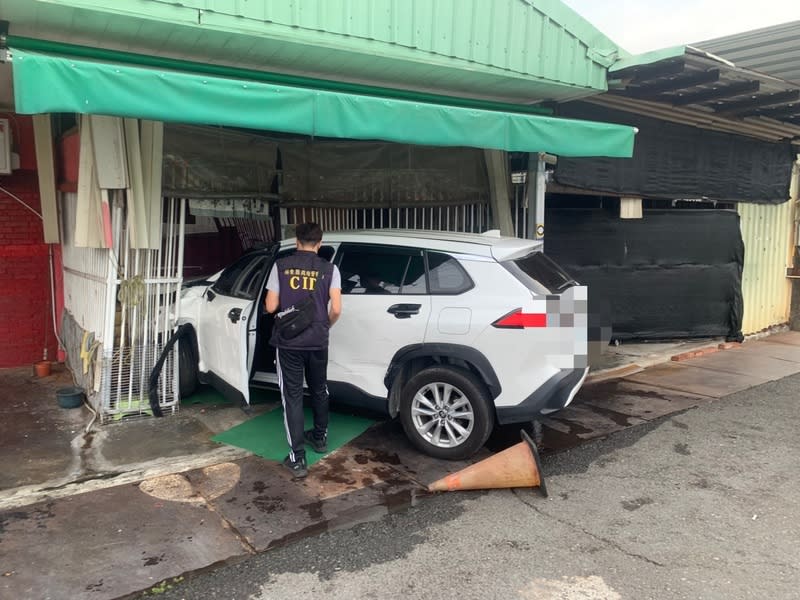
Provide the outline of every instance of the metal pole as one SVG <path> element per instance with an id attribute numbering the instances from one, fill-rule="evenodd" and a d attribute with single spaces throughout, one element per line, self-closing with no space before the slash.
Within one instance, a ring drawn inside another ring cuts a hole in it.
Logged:
<path id="1" fill-rule="evenodd" d="M 547 163 L 553 164 L 557 161 L 555 157 L 544 153 L 529 154 L 527 178 L 528 183 L 527 192 L 528 213 L 527 218 L 527 237 L 538 240 L 543 240 L 545 233 L 545 209 L 546 175 L 545 167 Z"/>

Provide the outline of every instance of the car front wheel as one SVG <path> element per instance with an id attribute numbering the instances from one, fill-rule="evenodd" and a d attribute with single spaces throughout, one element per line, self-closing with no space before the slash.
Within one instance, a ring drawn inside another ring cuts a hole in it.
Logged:
<path id="1" fill-rule="evenodd" d="M 179 393 L 181 398 L 186 398 L 193 394 L 197 387 L 198 383 L 198 370 L 197 359 L 194 347 L 193 333 L 182 339 L 179 344 L 178 362 L 179 376 Z"/>
<path id="2" fill-rule="evenodd" d="M 463 369 L 447 366 L 437 366 L 425 369 L 410 379 L 403 389 L 400 408 L 401 422 L 410 441 L 423 452 L 434 457 L 453 460 L 468 458 L 480 449 L 489 437 L 494 423 L 494 417 L 488 392 L 482 382 L 473 374 Z"/>

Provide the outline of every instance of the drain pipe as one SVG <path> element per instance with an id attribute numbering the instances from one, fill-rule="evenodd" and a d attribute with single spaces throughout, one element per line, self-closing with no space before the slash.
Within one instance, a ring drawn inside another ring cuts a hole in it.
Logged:
<path id="1" fill-rule="evenodd" d="M 53 244 L 48 244 L 49 248 L 49 269 L 50 277 L 49 277 L 51 301 L 51 310 L 53 330 L 56 339 L 58 343 L 58 348 L 66 352 L 66 348 L 59 336 L 56 320 L 55 293 L 54 274 L 54 263 Z"/>
<path id="2" fill-rule="evenodd" d="M 150 374 L 148 393 L 150 406 L 154 416 L 159 417 L 163 416 L 159 401 L 158 382 L 163 366 L 169 354 L 178 340 L 186 335 L 192 327 L 186 323 L 179 326 L 176 331 L 172 334 L 162 351 Z M 181 364 L 178 361 L 178 370 Z"/>

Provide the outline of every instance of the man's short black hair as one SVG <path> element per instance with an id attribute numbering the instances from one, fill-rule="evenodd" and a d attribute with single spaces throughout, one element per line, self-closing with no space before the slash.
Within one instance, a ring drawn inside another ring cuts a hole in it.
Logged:
<path id="1" fill-rule="evenodd" d="M 322 229 L 319 224 L 313 222 L 299 223 L 295 229 L 295 234 L 298 241 L 304 246 L 312 246 L 321 242 L 322 238 Z"/>

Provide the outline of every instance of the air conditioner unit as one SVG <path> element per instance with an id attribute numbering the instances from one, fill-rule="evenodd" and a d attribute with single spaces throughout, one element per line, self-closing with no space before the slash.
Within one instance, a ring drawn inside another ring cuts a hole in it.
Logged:
<path id="1" fill-rule="evenodd" d="M 0 174 L 6 175 L 11 174 L 13 166 L 11 147 L 11 133 L 9 119 L 0 119 Z"/>

